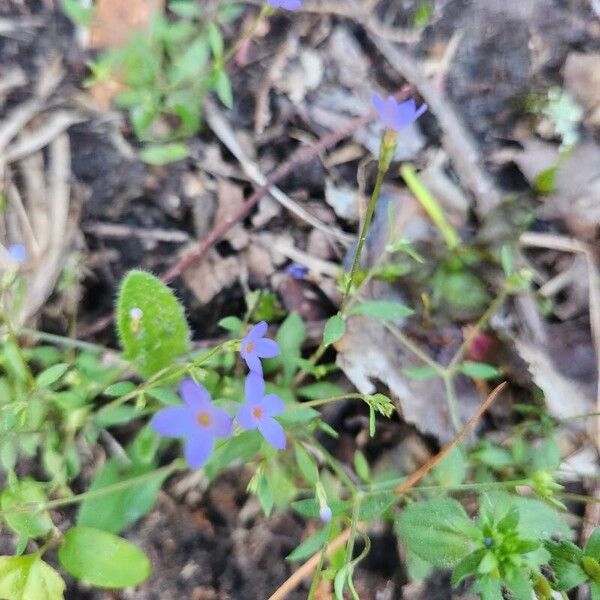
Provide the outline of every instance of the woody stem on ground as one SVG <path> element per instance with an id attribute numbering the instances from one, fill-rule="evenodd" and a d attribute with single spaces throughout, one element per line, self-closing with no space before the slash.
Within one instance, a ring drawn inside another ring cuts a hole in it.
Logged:
<path id="1" fill-rule="evenodd" d="M 245 42 L 251 39 L 258 28 L 263 18 L 271 15 L 274 11 L 273 7 L 267 4 L 265 4 L 258 13 L 247 28 L 242 33 L 232 46 L 227 51 L 224 55 L 222 61 L 224 67 L 235 55 Z"/>

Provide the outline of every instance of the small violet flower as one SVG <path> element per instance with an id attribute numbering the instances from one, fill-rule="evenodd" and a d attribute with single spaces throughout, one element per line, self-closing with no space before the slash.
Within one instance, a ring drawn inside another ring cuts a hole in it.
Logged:
<path id="1" fill-rule="evenodd" d="M 302 0 L 267 0 L 267 3 L 271 6 L 275 8 L 282 8 L 287 10 L 294 11 L 299 10 L 302 6 Z"/>
<path id="2" fill-rule="evenodd" d="M 397 102 L 391 95 L 386 99 L 375 93 L 372 96 L 373 103 L 379 116 L 387 128 L 398 131 L 408 126 L 417 120 L 427 109 L 427 105 L 425 103 L 417 110 L 415 100 L 411 99 L 401 102 Z"/>
<path id="3" fill-rule="evenodd" d="M 294 279 L 299 280 L 303 280 L 309 272 L 309 269 L 306 267 L 297 263 L 292 263 L 286 267 L 285 271 L 288 275 Z"/>
<path id="4" fill-rule="evenodd" d="M 254 326 L 242 340 L 240 351 L 242 357 L 246 362 L 250 371 L 255 372 L 262 376 L 263 371 L 260 358 L 272 358 L 278 355 L 280 351 L 278 344 L 273 340 L 264 338 L 268 326 L 266 322 L 262 321 Z"/>
<path id="5" fill-rule="evenodd" d="M 180 386 L 180 394 L 186 405 L 167 407 L 156 413 L 150 423 L 151 427 L 163 436 L 185 438 L 185 445 L 184 454 L 186 461 L 191 468 L 197 468 L 203 465 L 208 459 L 213 448 L 216 437 L 225 438 L 230 436 L 232 431 L 232 417 L 225 411 L 213 406 L 209 393 L 202 385 L 196 384 L 192 379 L 184 379 Z"/>
<path id="6" fill-rule="evenodd" d="M 332 512 L 331 508 L 329 506 L 325 505 L 320 510 L 320 519 L 325 523 L 329 523 L 331 520 L 333 515 Z"/>
<path id="7" fill-rule="evenodd" d="M 286 448 L 286 437 L 283 427 L 273 418 L 284 411 L 284 403 L 277 395 L 271 394 L 265 395 L 265 383 L 261 375 L 251 371 L 246 379 L 245 388 L 245 403 L 238 409 L 237 420 L 241 427 L 248 430 L 257 429 L 266 440 L 279 451 Z"/>
<path id="8" fill-rule="evenodd" d="M 21 244 L 13 244 L 8 247 L 8 252 L 10 256 L 13 261 L 19 264 L 23 264 L 27 259 L 27 252 L 25 246 Z"/>

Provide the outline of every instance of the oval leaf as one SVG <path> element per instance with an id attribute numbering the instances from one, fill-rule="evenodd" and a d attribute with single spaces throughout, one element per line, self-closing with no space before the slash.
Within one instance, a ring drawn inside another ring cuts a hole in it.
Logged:
<path id="1" fill-rule="evenodd" d="M 177 357 L 189 350 L 189 330 L 183 309 L 171 290 L 157 278 L 146 272 L 134 270 L 125 277 L 120 290 L 117 305 L 117 326 L 120 339 L 125 353 L 125 357 L 134 361 L 142 375 L 149 376 L 172 364 Z"/>
<path id="2" fill-rule="evenodd" d="M 146 579 L 151 573 L 151 566 L 148 557 L 138 548 L 124 539 L 98 529 L 80 526 L 71 528 L 67 531 L 58 552 L 59 561 L 64 569 L 71 575 L 76 578 L 102 588 L 123 588 L 137 585 Z"/>
<path id="3" fill-rule="evenodd" d="M 389 321 L 402 319 L 412 315 L 414 311 L 410 308 L 400 303 L 388 301 L 372 301 L 356 306 L 351 310 L 351 314 L 356 315 L 362 315 L 385 321 Z"/>
<path id="4" fill-rule="evenodd" d="M 326 346 L 333 344 L 343 337 L 345 330 L 345 323 L 341 315 L 337 314 L 328 319 L 324 329 L 323 344 Z"/>
<path id="5" fill-rule="evenodd" d="M 65 584 L 59 574 L 42 560 L 39 553 L 29 555 L 10 557 L 0 557 L 0 597 L 4 600 L 63 600 L 64 596 Z"/>

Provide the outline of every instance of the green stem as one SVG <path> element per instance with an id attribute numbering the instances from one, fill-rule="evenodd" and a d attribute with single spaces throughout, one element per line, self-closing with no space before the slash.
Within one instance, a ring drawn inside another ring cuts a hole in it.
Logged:
<path id="1" fill-rule="evenodd" d="M 463 426 L 458 413 L 458 405 L 456 396 L 456 392 L 454 384 L 453 374 L 446 372 L 443 378 L 446 394 L 448 409 L 450 418 L 456 433 L 458 433 L 462 430 Z"/>
<path id="2" fill-rule="evenodd" d="M 322 342 L 308 360 L 314 366 L 321 359 L 327 348 Z M 296 375 L 293 381 L 294 388 L 300 385 L 308 373 L 303 367 Z"/>
<path id="3" fill-rule="evenodd" d="M 355 252 L 353 261 L 340 307 L 340 313 L 343 314 L 345 307 L 350 295 L 368 232 L 381 191 L 384 178 L 389 168 L 389 161 L 385 157 L 386 150 L 389 154 L 389 145 L 386 147 L 386 136 L 382 141 L 379 159 L 377 176 L 374 189 L 369 202 L 363 223 L 361 228 L 358 243 Z"/>
<path id="4" fill-rule="evenodd" d="M 185 469 L 185 463 L 180 458 L 165 466 L 148 473 L 129 479 L 95 490 L 89 491 L 69 497 L 40 503 L 31 503 L 13 507 L 0 511 L 0 516 L 4 516 L 8 514 L 23 513 L 34 513 L 66 506 L 101 497 L 132 487 L 149 480 L 159 477 L 166 477 L 179 470 Z"/>
<path id="5" fill-rule="evenodd" d="M 388 323 L 383 322 L 383 326 L 409 351 L 433 370 L 435 371 L 438 376 L 443 377 L 445 376 L 446 370 L 440 364 L 430 357 L 423 351 L 399 329 Z"/>
<path id="6" fill-rule="evenodd" d="M 361 494 L 355 494 L 353 500 L 353 507 L 351 519 L 350 532 L 346 549 L 346 556 L 345 563 L 347 564 L 351 563 L 354 549 L 358 524 L 358 519 L 362 498 Z"/>
<path id="7" fill-rule="evenodd" d="M 287 410 L 291 411 L 308 407 L 315 407 L 320 406 L 334 402 L 343 400 L 352 399 L 364 399 L 364 395 L 359 393 L 349 393 L 336 396 L 334 396 L 323 399 L 318 399 L 300 403 L 296 405 L 290 406 Z"/>
<path id="8" fill-rule="evenodd" d="M 183 376 L 192 368 L 201 365 L 227 346 L 240 341 L 236 341 L 227 341 L 204 353 L 192 362 L 173 371 L 171 367 L 167 367 L 158 372 L 137 388 L 131 392 L 105 405 L 97 411 L 96 416 L 123 404 L 145 392 L 164 383 L 166 379 L 177 379 Z"/>
<path id="9" fill-rule="evenodd" d="M 311 439 L 310 443 L 316 447 L 322 455 L 325 461 L 329 466 L 347 486 L 353 496 L 358 492 L 358 487 L 340 465 L 338 461 L 326 450 L 324 446 L 315 439 Z"/>
<path id="10" fill-rule="evenodd" d="M 101 345 L 82 341 L 62 336 L 27 328 L 19 328 L 14 332 L 19 336 L 28 337 L 62 346 L 76 348 L 84 350 L 102 353 L 109 352 L 109 350 Z"/>
<path id="11" fill-rule="evenodd" d="M 329 543 L 329 539 L 331 535 L 331 530 L 332 524 L 330 521 L 329 526 L 329 532 L 320 554 L 319 562 L 315 570 L 307 598 L 307 600 L 314 600 L 317 591 L 318 585 L 321 579 L 321 573 L 326 555 Z"/>

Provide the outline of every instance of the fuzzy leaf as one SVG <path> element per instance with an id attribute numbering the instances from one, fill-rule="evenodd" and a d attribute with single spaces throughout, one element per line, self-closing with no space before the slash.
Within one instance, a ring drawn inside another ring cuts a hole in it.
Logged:
<path id="1" fill-rule="evenodd" d="M 171 290 L 157 278 L 146 272 L 134 270 L 125 277 L 120 290 L 117 305 L 117 328 L 126 358 L 134 361 L 142 375 L 150 376 L 173 363 L 176 358 L 189 350 L 189 330 L 183 309 Z"/>

